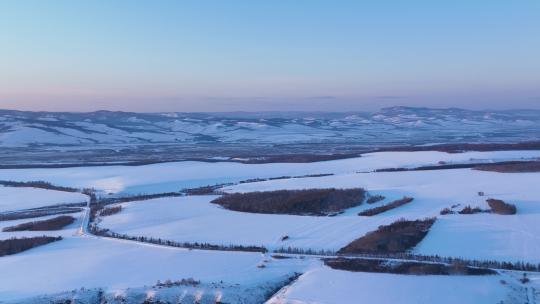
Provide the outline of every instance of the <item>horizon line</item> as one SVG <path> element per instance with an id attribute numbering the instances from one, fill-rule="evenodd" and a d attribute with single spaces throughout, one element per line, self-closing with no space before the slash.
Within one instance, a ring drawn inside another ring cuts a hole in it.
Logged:
<path id="1" fill-rule="evenodd" d="M 540 111 L 540 108 L 519 108 L 497 109 L 492 109 L 488 108 L 482 109 L 475 109 L 460 107 L 436 107 L 414 106 L 405 106 L 401 105 L 397 106 L 382 107 L 376 110 L 369 111 L 369 110 L 328 111 L 318 110 L 269 110 L 253 111 L 245 110 L 223 111 L 145 111 L 139 111 L 117 110 L 102 109 L 90 111 L 58 111 L 36 110 L 25 110 L 5 108 L 0 108 L 0 112 L 4 112 L 8 111 L 17 112 L 46 113 L 76 113 L 80 114 L 104 112 L 117 113 L 157 114 L 178 113 L 194 114 L 213 113 L 227 113 L 231 114 L 236 113 L 254 114 L 259 113 L 329 113 L 337 114 L 344 113 L 375 113 L 383 110 L 401 108 L 408 109 L 446 110 L 459 110 L 475 112 L 498 112 L 521 111 Z"/>

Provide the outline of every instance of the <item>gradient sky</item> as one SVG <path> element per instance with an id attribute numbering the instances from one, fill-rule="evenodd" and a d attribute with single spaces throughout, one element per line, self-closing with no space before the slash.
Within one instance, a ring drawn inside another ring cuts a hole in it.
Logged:
<path id="1" fill-rule="evenodd" d="M 0 108 L 57 111 L 86 111 L 102 109 L 133 111 L 195 111 L 324 110 L 328 111 L 371 110 L 394 105 L 441 107 L 461 107 L 477 109 L 540 108 L 540 0 L 443 0 L 301 1 L 204 1 L 52 1 L 0 0 Z"/>

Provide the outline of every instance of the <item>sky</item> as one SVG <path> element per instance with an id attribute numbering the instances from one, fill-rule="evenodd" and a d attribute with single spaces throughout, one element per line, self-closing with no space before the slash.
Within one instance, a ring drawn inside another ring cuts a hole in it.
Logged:
<path id="1" fill-rule="evenodd" d="M 116 110 L 150 112 L 163 111 L 365 111 L 390 106 L 457 107 L 479 109 L 540 108 L 540 0 L 475 0 L 421 1 L 417 0 L 327 1 L 310 0 L 272 1 L 199 0 L 189 1 L 126 1 L 0 0 L 0 108 L 25 110 L 68 111 Z"/>

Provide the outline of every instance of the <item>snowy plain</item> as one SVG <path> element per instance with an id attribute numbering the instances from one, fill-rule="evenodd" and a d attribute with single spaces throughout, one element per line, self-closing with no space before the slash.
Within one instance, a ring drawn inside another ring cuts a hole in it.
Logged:
<path id="1" fill-rule="evenodd" d="M 337 270 L 325 266 L 309 271 L 301 276 L 297 282 L 269 300 L 266 304 L 306 304 L 339 303 L 373 303 L 428 304 L 434 303 L 441 304 L 456 304 L 498 303 L 506 299 L 509 288 L 500 283 L 501 276 L 438 276 L 432 275 L 424 276 L 353 272 Z"/>
<path id="2" fill-rule="evenodd" d="M 218 196 L 189 196 L 174 198 L 163 198 L 122 204 L 123 208 L 122 212 L 111 216 L 103 217 L 99 227 L 110 229 L 115 232 L 135 236 L 143 236 L 159 238 L 181 242 L 205 242 L 213 244 L 224 245 L 264 246 L 270 249 L 277 249 L 283 247 L 291 247 L 332 250 L 337 250 L 363 234 L 375 229 L 384 221 L 380 218 L 362 219 L 357 216 L 347 216 L 325 217 L 245 213 L 226 210 L 215 204 L 209 202 Z M 287 240 L 281 241 L 283 236 L 288 236 Z"/>
<path id="3" fill-rule="evenodd" d="M 331 176 L 284 179 L 225 186 L 222 190 L 228 192 L 242 192 L 287 189 L 363 187 L 371 193 L 385 195 L 387 199 L 373 205 L 363 204 L 334 217 L 252 214 L 226 210 L 210 202 L 215 196 L 187 196 L 122 203 L 123 210 L 115 215 L 103 217 L 99 225 L 115 232 L 136 236 L 149 236 L 184 242 L 204 242 L 227 245 L 263 245 L 271 249 L 290 246 L 303 248 L 336 250 L 366 233 L 400 218 L 417 219 L 436 215 L 438 219 L 424 240 L 414 249 L 414 253 L 491 260 L 540 262 L 540 173 L 501 173 L 462 169 L 427 171 L 371 172 L 381 168 L 433 165 L 441 161 L 448 163 L 487 162 L 520 159 L 535 159 L 540 157 L 540 151 L 509 151 L 505 152 L 472 152 L 453 154 L 438 152 L 392 152 L 367 154 L 358 158 L 302 164 L 286 164 L 280 163 L 251 165 L 236 163 L 175 162 L 141 166 L 116 166 L 40 169 L 18 169 L 0 170 L 0 179 L 21 181 L 42 180 L 63 186 L 88 187 L 121 195 L 175 191 L 185 188 L 255 178 L 328 173 L 336 174 Z M 242 286 L 233 292 L 271 288 L 297 271 L 305 273 L 270 303 L 356 303 L 356 299 L 364 299 L 370 303 L 494 303 L 507 299 L 510 288 L 500 283 L 503 276 L 413 276 L 348 272 L 329 269 L 316 259 L 274 259 L 259 253 L 225 252 L 181 249 L 78 234 L 77 229 L 83 215 L 76 212 L 77 221 L 63 230 L 52 232 L 0 233 L 0 240 L 14 236 L 61 235 L 63 240 L 13 255 L 0 257 L 0 270 L 4 275 L 0 276 L 0 303 L 34 303 L 21 299 L 44 294 L 52 294 L 82 288 L 102 288 L 109 292 L 123 292 L 128 288 L 143 288 L 167 279 L 178 280 L 191 277 L 206 284 L 223 281 L 224 286 Z M 0 187 L 0 194 L 6 198 L 0 207 L 10 211 L 60 203 L 87 201 L 84 195 L 29 188 Z M 459 209 L 467 205 L 489 208 L 484 200 L 491 197 L 504 200 L 517 206 L 517 215 L 478 214 L 474 215 L 439 215 L 441 209 L 460 203 Z M 360 211 L 404 196 L 415 197 L 411 203 L 372 217 L 357 216 Z M 38 219 L 0 222 L 0 229 L 6 226 Z M 479 191 L 485 192 L 485 196 L 478 196 Z"/>
<path id="4" fill-rule="evenodd" d="M 540 182 L 540 173 L 506 173 L 488 172 L 469 169 L 453 169 L 449 170 L 363 173 L 291 180 L 278 180 L 236 185 L 224 189 L 228 192 L 264 191 L 282 189 L 300 189 L 326 187 L 350 188 L 360 186 L 374 193 L 389 193 L 413 197 L 414 201 L 408 204 L 372 217 L 380 220 L 380 225 L 402 218 L 413 220 L 427 217 L 438 216 L 440 220 L 435 223 L 427 237 L 415 248 L 415 252 L 423 254 L 435 254 L 476 259 L 483 259 L 487 258 L 504 261 L 517 261 L 540 262 L 540 241 L 538 232 L 540 231 L 540 190 L 537 186 Z M 484 209 L 488 209 L 486 198 L 502 199 L 517 206 L 517 214 L 508 216 L 493 214 L 439 216 L 441 210 L 456 204 L 460 204 L 459 210 L 467 205 L 478 206 Z M 366 217 L 357 217 L 357 221 L 365 221 Z M 485 196 L 478 196 L 479 191 L 485 192 Z M 358 237 L 364 235 L 361 230 Z"/>
<path id="5" fill-rule="evenodd" d="M 126 241 L 93 237 L 68 237 L 63 240 L 14 255 L 0 258 L 0 268 L 3 274 L 0 280 L 0 301 L 12 301 L 38 295 L 76 289 L 105 287 L 109 290 L 122 290 L 127 288 L 153 285 L 159 280 L 164 281 L 168 279 L 175 280 L 191 278 L 205 282 L 224 282 L 228 284 L 238 284 L 253 288 L 280 283 L 295 271 L 302 271 L 308 263 L 297 260 L 272 260 L 266 263 L 266 268 L 256 267 L 270 258 L 259 253 L 227 252 L 182 249 L 135 243 Z M 10 273 L 9 278 L 4 275 Z"/>
<path id="6" fill-rule="evenodd" d="M 72 236 L 77 234 L 84 214 L 80 212 L 75 213 L 64 214 L 72 217 L 76 220 L 71 224 L 67 225 L 60 230 L 46 231 L 22 231 L 6 232 L 2 231 L 4 228 L 34 221 L 41 221 L 51 219 L 60 215 L 52 215 L 39 217 L 35 218 L 25 219 L 21 219 L 5 221 L 0 221 L 0 240 L 8 239 L 14 237 L 18 238 L 23 237 L 29 237 L 42 236 L 44 235 L 58 237 L 56 236 L 67 237 Z"/>
<path id="7" fill-rule="evenodd" d="M 12 211 L 60 204 L 75 203 L 83 203 L 87 201 L 88 197 L 80 193 L 73 193 L 58 191 L 26 187 L 8 187 L 0 186 L 0 212 Z"/>
<path id="8" fill-rule="evenodd" d="M 94 188 L 105 193 L 112 193 L 121 195 L 146 194 L 176 191 L 187 188 L 233 182 L 254 178 L 264 178 L 286 176 L 298 176 L 312 174 L 342 174 L 358 172 L 367 172 L 383 168 L 406 167 L 413 167 L 425 165 L 435 165 L 442 161 L 448 164 L 457 163 L 469 163 L 529 159 L 540 159 L 540 151 L 502 151 L 451 153 L 430 151 L 420 152 L 381 152 L 364 154 L 360 157 L 347 159 L 309 163 L 286 163 L 246 164 L 231 162 L 206 162 L 190 161 L 163 163 L 139 166 L 111 166 L 89 167 L 21 169 L 0 169 L 0 180 L 28 181 L 41 180 L 60 185 L 81 188 Z"/>
<path id="9" fill-rule="evenodd" d="M 224 188 L 225 192 L 239 192 L 330 187 L 344 188 L 363 187 L 374 194 L 382 194 L 388 197 L 385 201 L 372 205 L 366 204 L 347 210 L 344 214 L 332 217 L 256 214 L 231 211 L 209 202 L 217 196 L 195 196 L 149 200 L 123 204 L 124 209 L 121 213 L 103 218 L 101 226 L 116 232 L 136 236 L 156 237 L 183 242 L 201 241 L 216 244 L 231 245 L 262 245 L 272 249 L 287 247 L 336 250 L 377 227 L 404 218 L 412 220 L 435 216 L 440 217 L 426 238 L 415 248 L 415 252 L 428 255 L 435 254 L 473 259 L 494 259 L 502 261 L 515 261 L 540 262 L 540 200 L 540 190 L 536 186 L 540 180 L 540 173 L 507 174 L 464 169 L 450 170 L 364 173 L 348 174 L 310 178 L 276 180 L 241 184 Z M 489 209 L 485 199 L 490 197 L 501 199 L 517 205 L 518 214 L 510 216 L 491 214 L 463 215 L 438 215 L 442 209 L 460 204 L 456 211 L 468 205 Z M 414 197 L 413 203 L 370 217 L 356 215 L 359 211 L 380 205 L 386 202 L 404 196 Z M 479 191 L 486 192 L 484 197 L 477 196 Z M 289 236 L 287 240 L 281 241 L 282 236 Z"/>

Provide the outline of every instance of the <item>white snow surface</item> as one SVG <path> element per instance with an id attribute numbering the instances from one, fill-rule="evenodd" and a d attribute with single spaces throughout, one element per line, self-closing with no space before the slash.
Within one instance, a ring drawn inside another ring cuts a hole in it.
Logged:
<path id="1" fill-rule="evenodd" d="M 526 261 L 540 264 L 540 202 L 524 202 L 518 205 L 521 209 L 521 213 L 511 216 L 495 215 L 491 214 L 457 215 L 441 216 L 424 239 L 417 247 L 415 251 L 422 254 L 437 254 L 445 256 L 460 257 L 471 259 L 486 260 L 495 259 L 503 261 Z M 524 210 L 528 205 L 536 205 L 529 211 Z"/>
<path id="2" fill-rule="evenodd" d="M 0 186 L 0 212 L 12 211 L 60 204 L 73 203 L 82 203 L 87 201 L 88 197 L 80 193 L 72 193 L 60 191 L 27 187 L 8 187 Z"/>
<path id="3" fill-rule="evenodd" d="M 361 235 L 377 228 L 384 220 L 380 218 L 361 218 L 355 215 L 351 216 L 324 217 L 245 213 L 226 210 L 217 205 L 208 203 L 218 196 L 190 196 L 186 197 L 165 198 L 127 203 L 123 204 L 123 210 L 115 215 L 103 217 L 100 227 L 132 236 L 145 236 L 159 238 L 181 242 L 205 242 L 213 244 L 230 245 L 262 245 L 271 249 L 290 246 L 295 247 L 317 249 L 331 249 L 336 250 L 344 246 Z M 283 236 L 290 237 L 285 241 L 280 241 Z"/>
<path id="4" fill-rule="evenodd" d="M 42 235 L 58 237 L 56 236 L 67 237 L 76 235 L 81 224 L 83 213 L 79 212 L 77 213 L 64 214 L 66 215 L 74 217 L 75 221 L 71 224 L 67 226 L 60 230 L 48 231 L 24 231 L 6 232 L 2 231 L 4 228 L 30 222 L 36 221 L 40 221 L 50 219 L 56 217 L 61 215 L 59 214 L 40 217 L 14 220 L 6 221 L 0 221 L 0 240 L 10 239 L 14 237 L 16 238 L 27 237 L 44 236 Z"/>
<path id="5" fill-rule="evenodd" d="M 101 227 L 136 236 L 144 235 L 183 242 L 204 242 L 227 245 L 263 245 L 270 248 L 293 247 L 336 250 L 382 224 L 388 224 L 400 218 L 417 219 L 436 215 L 438 219 L 427 236 L 413 251 L 417 253 L 490 260 L 540 262 L 540 173 L 501 173 L 462 169 L 429 171 L 371 172 L 379 168 L 421 166 L 439 163 L 486 162 L 539 157 L 540 151 L 511 151 L 507 152 L 470 152 L 459 154 L 435 152 L 394 152 L 366 154 L 359 158 L 303 164 L 259 164 L 180 162 L 140 166 L 114 166 L 44 169 L 26 169 L 0 170 L 0 179 L 21 181 L 42 180 L 63 186 L 94 187 L 99 190 L 119 194 L 154 193 L 179 190 L 183 188 L 255 178 L 326 173 L 337 174 L 332 176 L 285 179 L 225 186 L 223 191 L 236 192 L 336 187 L 341 188 L 363 187 L 372 194 L 381 194 L 387 197 L 384 201 L 371 205 L 366 204 L 346 210 L 343 214 L 333 217 L 252 214 L 226 210 L 209 202 L 217 196 L 188 196 L 124 203 L 120 213 L 102 218 Z M 17 301 L 38 295 L 59 293 L 81 288 L 104 288 L 108 293 L 132 287 L 143 289 L 159 280 L 190 278 L 202 281 L 204 286 L 216 281 L 255 288 L 261 284 L 281 281 L 296 271 L 305 272 L 298 281 L 283 290 L 271 303 L 355 303 L 360 300 L 369 303 L 495 303 L 505 300 L 509 292 L 524 290 L 526 297 L 532 288 L 519 287 L 513 291 L 499 282 L 511 275 L 479 276 L 415 276 L 348 272 L 329 269 L 314 259 L 273 259 L 258 253 L 226 252 L 181 249 L 79 234 L 78 228 L 84 214 L 76 213 L 77 221 L 61 231 L 0 233 L 0 240 L 14 236 L 61 235 L 63 240 L 13 255 L 0 257 L 0 301 Z M 87 201 L 87 197 L 81 194 L 29 188 L 0 187 L 0 211 L 10 211 L 63 203 Z M 517 215 L 478 214 L 474 215 L 438 215 L 441 209 L 459 203 L 458 210 L 466 205 L 488 208 L 486 198 L 502 199 L 517 206 Z M 379 205 L 404 196 L 414 196 L 414 202 L 372 217 L 361 217 L 356 214 L 361 210 Z M 24 222 L 54 217 L 0 222 L 0 228 Z M 534 283 L 538 291 L 539 276 L 533 276 Z M 290 236 L 286 241 L 280 241 L 284 235 Z M 478 196 L 479 191 L 485 192 L 485 196 Z M 257 268 L 262 263 L 267 267 Z"/>
<path id="6" fill-rule="evenodd" d="M 500 283 L 501 277 L 497 275 L 485 276 L 444 276 L 434 275 L 422 276 L 353 272 L 334 270 L 328 267 L 322 267 L 309 271 L 301 276 L 298 281 L 267 302 L 267 304 L 324 304 L 362 303 L 393 304 L 397 303 L 404 304 L 453 304 L 457 303 L 466 304 L 484 304 L 498 303 L 506 298 L 508 292 L 506 287 Z"/>
<path id="7" fill-rule="evenodd" d="M 423 254 L 438 254 L 444 256 L 453 256 L 477 259 L 492 259 L 504 261 L 517 261 L 540 262 L 540 189 L 537 185 L 540 181 L 540 173 L 505 173 L 489 172 L 467 169 L 455 169 L 451 170 L 391 172 L 348 174 L 314 178 L 279 180 L 241 184 L 224 188 L 229 192 L 267 191 L 281 189 L 299 189 L 329 187 L 349 188 L 354 187 L 362 187 L 374 193 L 390 194 L 394 197 L 409 196 L 414 198 L 413 202 L 372 217 L 355 217 L 358 222 L 366 221 L 372 227 L 377 226 L 370 221 L 377 219 L 379 224 L 386 224 L 401 218 L 412 220 L 435 216 L 440 217 L 426 238 L 415 248 L 415 252 Z M 457 204 L 461 204 L 457 211 L 467 205 L 478 206 L 484 209 L 490 208 L 484 200 L 490 197 L 500 199 L 516 205 L 518 211 L 516 215 L 481 214 L 475 215 L 454 215 L 440 216 L 439 212 L 444 208 Z M 364 229 L 357 229 L 358 237 L 366 233 Z M 484 197 L 477 196 L 479 191 L 486 192 Z M 366 204 L 354 211 L 371 207 Z M 355 214 L 347 211 L 343 217 Z"/>
<path id="8" fill-rule="evenodd" d="M 311 178 L 275 180 L 262 182 L 241 184 L 224 188 L 228 192 L 237 192 L 334 187 L 344 188 L 363 187 L 372 193 L 385 195 L 387 200 L 373 205 L 364 204 L 348 210 L 342 215 L 331 217 L 253 214 L 227 210 L 209 202 L 216 196 L 196 196 L 150 200 L 123 204 L 124 210 L 116 215 L 104 217 L 101 226 L 116 232 L 130 235 L 158 237 L 183 242 L 203 241 L 214 244 L 263 245 L 269 248 L 292 247 L 337 250 L 359 237 L 381 225 L 403 218 L 412 220 L 435 216 L 439 217 L 431 232 L 415 249 L 416 253 L 461 257 L 473 259 L 494 259 L 504 261 L 517 261 L 540 262 L 540 216 L 540 190 L 536 186 L 540 180 L 540 173 L 507 174 L 464 169 L 455 170 L 360 173 Z M 455 204 L 461 204 L 457 211 L 467 205 L 489 208 L 485 200 L 489 196 L 516 204 L 519 214 L 507 216 L 491 214 L 439 216 L 440 210 Z M 358 211 L 379 205 L 402 196 L 411 196 L 415 201 L 372 217 L 357 216 Z M 478 191 L 484 191 L 486 196 L 478 197 Z M 290 237 L 285 241 L 280 241 L 283 236 Z"/>
<path id="9" fill-rule="evenodd" d="M 103 287 L 107 290 L 122 289 L 154 284 L 159 280 L 179 280 L 183 278 L 194 278 L 203 282 L 216 282 L 223 281 L 230 284 L 238 284 L 252 286 L 269 281 L 282 281 L 296 270 L 301 272 L 304 267 L 297 259 L 281 260 L 273 260 L 267 263 L 265 269 L 257 267 L 266 257 L 258 253 L 228 252 L 193 250 L 165 247 L 119 240 L 91 237 L 69 237 L 65 239 L 17 254 L 0 258 L 0 268 L 3 274 L 0 278 L 0 299 L 5 301 L 19 299 L 37 295 L 54 293 L 82 288 L 94 288 Z"/>
<path id="10" fill-rule="evenodd" d="M 540 158 L 540 151 L 504 151 L 451 153 L 428 151 L 420 152 L 385 152 L 369 153 L 356 158 L 310 163 L 288 163 L 246 164 L 231 162 L 222 162 L 214 163 L 190 161 L 165 163 L 140 166 L 113 166 L 91 167 L 23 169 L 8 169 L 0 170 L 0 179 L 20 181 L 43 180 L 55 184 L 80 188 L 93 187 L 107 193 L 132 194 L 169 192 L 187 188 L 232 182 L 253 178 L 261 178 L 329 173 L 339 174 L 371 171 L 382 168 L 403 167 L 412 167 L 424 165 L 434 165 L 441 161 L 448 163 L 487 162 L 521 159 L 531 159 Z"/>

